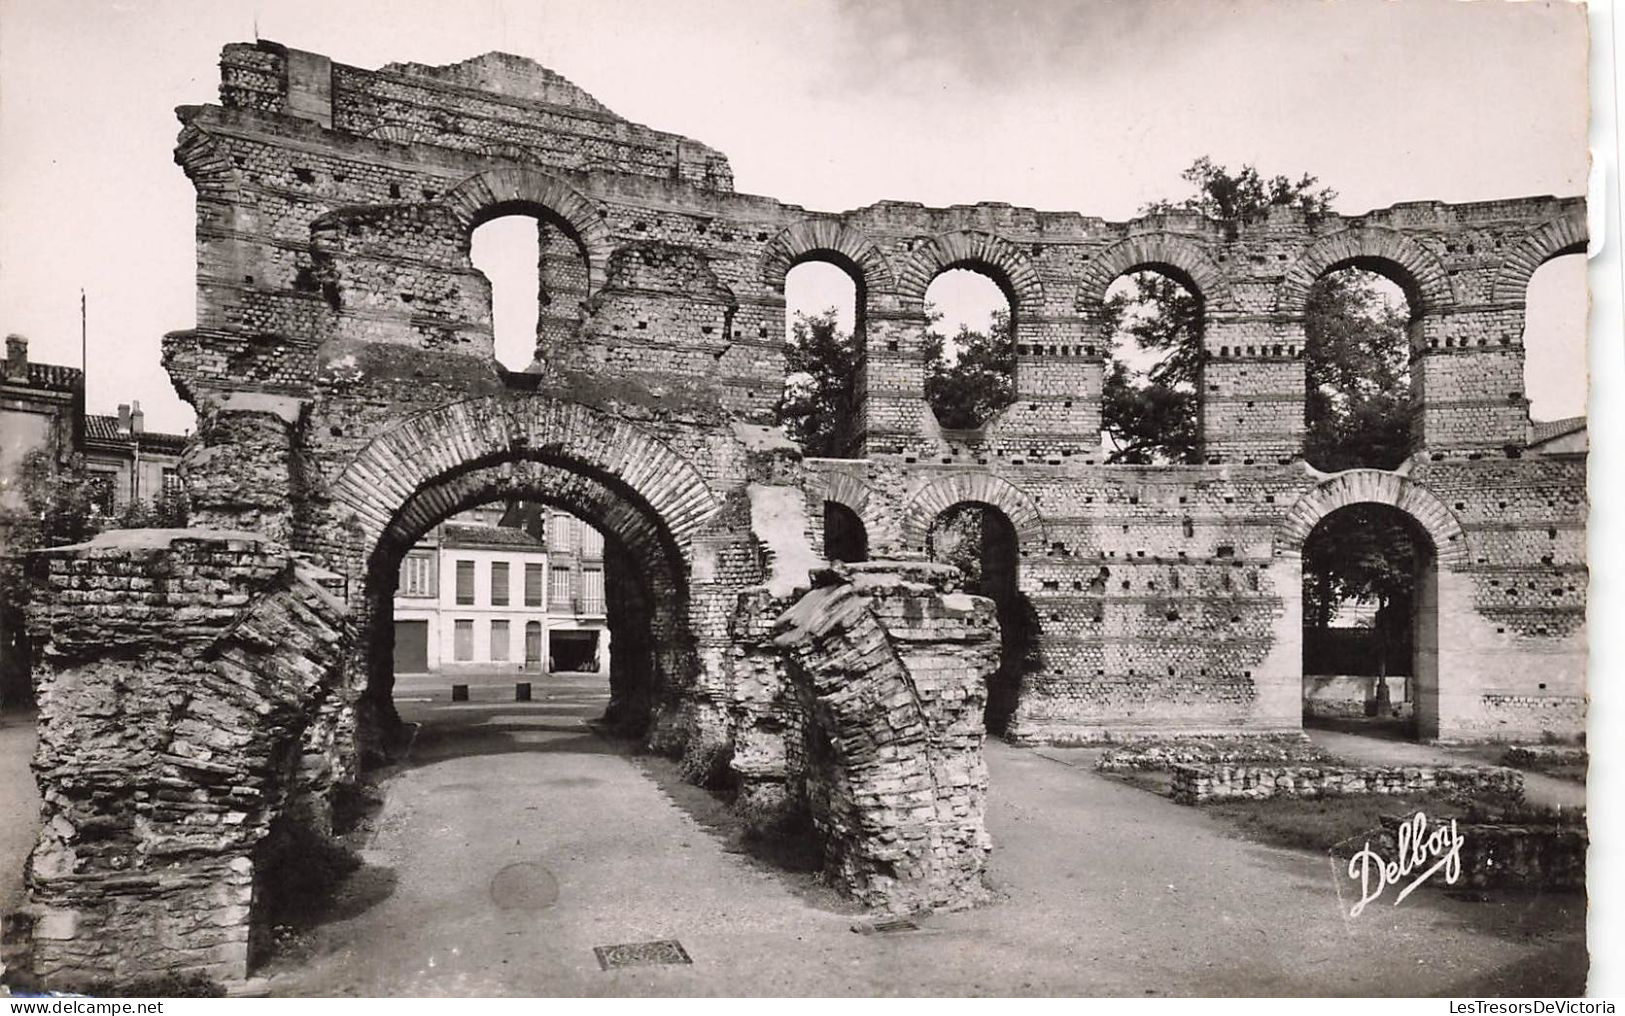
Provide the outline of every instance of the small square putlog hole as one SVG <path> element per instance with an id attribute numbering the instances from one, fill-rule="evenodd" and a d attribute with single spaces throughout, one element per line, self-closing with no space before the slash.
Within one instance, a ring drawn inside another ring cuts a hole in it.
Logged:
<path id="1" fill-rule="evenodd" d="M 598 946 L 593 949 L 602 969 L 606 970 L 631 966 L 692 964 L 691 958 L 678 940 L 658 940 L 645 942 Z"/>

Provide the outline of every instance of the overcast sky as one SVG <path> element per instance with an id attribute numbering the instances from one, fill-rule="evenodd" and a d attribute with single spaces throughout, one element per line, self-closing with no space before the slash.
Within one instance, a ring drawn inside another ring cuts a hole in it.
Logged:
<path id="1" fill-rule="evenodd" d="M 1571 4 L 1430 1 L 1104 2 L 937 0 L 766 2 L 762 0 L 460 0 L 448 3 L 2 0 L 0 13 L 0 330 L 30 335 L 35 360 L 78 363 L 78 289 L 89 292 L 91 409 L 139 397 L 152 428 L 179 430 L 191 423 L 157 361 L 161 333 L 194 325 L 192 187 L 172 161 L 176 105 L 216 101 L 219 46 L 260 36 L 367 68 L 394 61 L 454 62 L 495 48 L 532 57 L 576 82 L 625 118 L 699 138 L 730 156 L 739 189 L 818 209 L 841 210 L 889 198 L 939 205 L 990 200 L 1127 219 L 1149 200 L 1184 193 L 1178 173 L 1198 155 L 1290 174 L 1312 172 L 1339 192 L 1338 210 L 1353 213 L 1417 198 L 1462 201 L 1585 190 L 1585 15 Z M 1529 384 L 1540 417 L 1584 412 L 1583 269 L 1575 257 L 1547 268 L 1535 298 L 1543 351 Z"/>

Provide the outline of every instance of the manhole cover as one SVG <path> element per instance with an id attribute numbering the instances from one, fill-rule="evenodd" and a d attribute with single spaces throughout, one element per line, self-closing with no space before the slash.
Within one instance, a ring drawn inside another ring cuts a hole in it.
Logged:
<path id="1" fill-rule="evenodd" d="M 499 909 L 531 911 L 544 909 L 556 903 L 560 894 L 557 879 L 545 868 L 535 863 L 521 862 L 508 865 L 500 870 L 492 880 L 489 889 L 492 900 Z"/>
<path id="2" fill-rule="evenodd" d="M 691 964 L 692 960 L 678 940 L 659 940 L 647 942 L 600 946 L 594 947 L 594 952 L 603 970 L 615 968 L 644 965 Z"/>

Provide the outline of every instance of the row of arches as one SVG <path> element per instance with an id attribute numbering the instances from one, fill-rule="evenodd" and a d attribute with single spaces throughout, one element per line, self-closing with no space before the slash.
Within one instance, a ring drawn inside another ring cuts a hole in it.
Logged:
<path id="1" fill-rule="evenodd" d="M 1352 470 L 1328 479 L 1301 495 L 1277 530 L 1272 553 L 1297 565 L 1296 607 L 1284 615 L 1302 622 L 1299 663 L 1305 723 L 1324 719 L 1326 702 L 1347 708 L 1350 687 L 1362 692 L 1371 730 L 1396 729 L 1410 737 L 1437 737 L 1440 730 L 1440 570 L 1459 570 L 1468 560 L 1465 535 L 1453 512 L 1435 496 L 1408 478 L 1384 470 Z M 1041 666 L 1039 617 L 1020 580 L 1024 552 L 1044 545 L 1042 521 L 1019 490 L 993 478 L 968 474 L 943 478 L 912 497 L 903 510 L 906 546 L 961 569 L 966 589 L 995 602 L 1001 631 L 999 666 L 988 682 L 985 721 L 989 732 L 1005 733 L 1021 697 L 1024 675 Z M 830 559 L 849 562 L 866 560 L 868 535 L 863 522 L 869 491 L 848 476 L 824 487 L 824 541 Z M 1382 542 L 1387 564 L 1372 568 L 1334 548 L 1349 541 Z M 1365 615 L 1365 624 L 1333 626 L 1350 614 Z M 1098 593 L 1105 587 L 1095 578 L 1089 587 Z"/>
<path id="2" fill-rule="evenodd" d="M 763 284 L 786 299 L 786 336 L 795 343 L 799 325 L 822 314 L 851 350 L 839 368 L 856 380 L 866 363 L 873 315 L 919 303 L 928 311 L 925 392 L 940 426 L 952 430 L 978 428 L 1017 396 L 1019 363 L 1052 356 L 1106 359 L 1105 390 L 1070 394 L 1102 400 L 1107 416 L 1102 461 L 1185 461 L 1195 456 L 1151 457 L 1125 431 L 1140 413 L 1144 430 L 1176 432 L 1188 445 L 1199 439 L 1200 365 L 1209 357 L 1313 357 L 1291 341 L 1260 346 L 1239 337 L 1234 346 L 1202 332 L 1257 312 L 1241 306 L 1222 265 L 1195 239 L 1170 232 L 1131 236 L 1088 256 L 1070 299 L 1056 301 L 1027 251 L 1005 238 L 974 229 L 932 237 L 911 246 L 906 255 L 887 255 L 857 228 L 833 219 L 814 219 L 788 227 L 768 240 L 760 271 Z M 1524 387 L 1537 420 L 1579 415 L 1584 410 L 1583 271 L 1584 223 L 1571 214 L 1543 225 L 1520 240 L 1504 258 L 1488 293 L 1458 294 L 1439 257 L 1403 233 L 1382 227 L 1353 226 L 1321 238 L 1284 261 L 1268 312 L 1281 319 L 1315 322 L 1316 289 L 1334 276 L 1361 272 L 1406 327 L 1401 352 L 1457 342 L 1434 325 L 1470 301 L 1476 309 L 1526 306 Z M 535 170 L 508 168 L 472 177 L 442 198 L 469 237 L 472 265 L 490 281 L 498 362 L 511 371 L 532 370 L 573 334 L 588 296 L 601 284 L 613 241 L 602 213 L 568 185 Z M 1146 307 L 1145 292 L 1171 291 L 1191 309 L 1176 348 L 1143 341 L 1146 334 L 1171 325 L 1134 315 Z M 1053 320 L 1082 319 L 1073 343 L 1050 343 Z M 848 455 L 856 443 L 844 436 L 817 454 Z M 1327 463 L 1326 468 L 1396 463 L 1377 458 Z M 1313 378 L 1305 402 L 1312 414 L 1318 402 Z M 1495 343 L 1489 326 L 1471 341 Z M 792 366 L 784 379 L 790 389 L 799 382 Z M 861 406 L 862 392 L 852 393 L 852 409 Z"/>

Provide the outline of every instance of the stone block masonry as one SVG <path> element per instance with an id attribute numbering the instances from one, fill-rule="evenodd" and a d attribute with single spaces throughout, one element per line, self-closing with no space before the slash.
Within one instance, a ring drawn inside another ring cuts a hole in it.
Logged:
<path id="1" fill-rule="evenodd" d="M 1193 765 L 1176 764 L 1173 768 L 1173 798 L 1183 804 L 1198 804 L 1229 800 L 1262 800 L 1281 797 L 1302 798 L 1381 794 L 1394 795 L 1438 790 L 1469 795 L 1486 794 L 1515 799 L 1522 796 L 1523 778 L 1519 771 L 1501 767 L 1368 766 L 1364 767 L 1317 766 Z"/>
<path id="2" fill-rule="evenodd" d="M 1544 817 L 1545 821 L 1509 821 L 1492 822 L 1461 819 L 1457 826 L 1462 838 L 1460 878 L 1454 887 L 1471 889 L 1520 888 L 1549 892 L 1586 890 L 1586 859 L 1589 842 L 1583 812 L 1573 815 Z M 1407 819 L 1399 816 L 1384 816 L 1380 838 L 1385 856 L 1397 856 L 1399 825 Z M 1429 816 L 1433 823 L 1448 816 Z"/>
<path id="3" fill-rule="evenodd" d="M 7 963 L 61 990 L 94 982 L 115 984 L 164 971 L 228 982 L 247 976 L 257 878 L 268 861 L 259 850 L 274 821 L 301 821 L 323 832 L 334 760 L 322 754 L 338 711 L 324 708 L 342 693 L 348 636 L 346 608 L 281 547 L 254 533 L 199 530 L 129 530 L 38 554 L 46 595 L 31 607 L 30 626 L 41 645 L 39 744 L 33 766 L 43 791 L 43 827 L 26 870 L 29 896 Z"/>
<path id="4" fill-rule="evenodd" d="M 1301 546 L 1308 527 L 1343 504 L 1373 500 L 1412 514 L 1435 542 L 1441 564 L 1422 621 L 1436 630 L 1439 666 L 1423 675 L 1415 695 L 1424 736 L 1463 740 L 1571 737 L 1584 728 L 1585 460 L 1523 454 L 1529 430 L 1522 384 L 1524 288 L 1542 262 L 1584 248 L 1584 201 L 1544 197 L 1460 204 L 1420 201 L 1348 216 L 1277 209 L 1258 221 L 1218 222 L 1185 212 L 1122 221 L 992 203 L 935 208 L 895 200 L 832 214 L 735 191 L 726 157 L 696 140 L 627 122 L 557 74 L 517 57 L 494 53 L 440 68 L 401 63 L 367 71 L 269 42 L 225 47 L 218 105 L 183 107 L 176 158 L 198 189 L 198 328 L 169 338 L 165 358 L 177 387 L 200 408 L 199 440 L 183 467 L 207 524 L 251 528 L 288 542 L 363 588 L 374 530 L 333 493 L 353 477 L 371 442 L 470 400 L 570 401 L 602 409 L 639 401 L 641 425 L 701 475 L 712 505 L 738 497 L 737 451 L 709 437 L 731 424 L 768 425 L 785 377 L 784 278 L 809 259 L 833 263 L 854 276 L 864 356 L 849 428 L 851 459 L 807 463 L 808 519 L 822 518 L 825 499 L 855 510 L 876 558 L 924 550 L 936 515 L 967 500 L 994 505 L 1018 530 L 1018 593 L 1034 629 L 1007 734 L 1031 743 L 1183 733 L 1288 732 L 1301 725 Z M 1411 295 L 1419 424 L 1405 469 L 1329 478 L 1302 463 L 1304 306 L 1316 278 L 1351 262 L 1387 273 Z M 1174 273 L 1203 299 L 1202 464 L 1127 468 L 1100 463 L 1101 380 L 1109 344 L 1105 293 L 1118 276 L 1147 267 Z M 1014 302 L 1016 402 L 975 433 L 943 431 L 923 399 L 924 294 L 935 275 L 966 267 L 991 276 Z M 469 262 L 470 233 L 490 217 L 532 216 L 544 249 L 537 357 L 520 382 L 497 367 L 492 349 L 489 282 Z M 704 574 L 713 617 L 725 617 L 753 575 L 711 570 L 712 562 L 742 563 L 744 548 L 684 557 L 695 544 L 727 545 L 745 519 L 722 511 L 712 532 L 680 536 L 673 550 Z M 691 705 L 713 717 L 729 710 L 722 622 L 692 639 L 717 701 Z M 466 460 L 542 454 L 459 434 Z M 277 414 L 249 409 L 247 394 L 284 400 Z"/>

